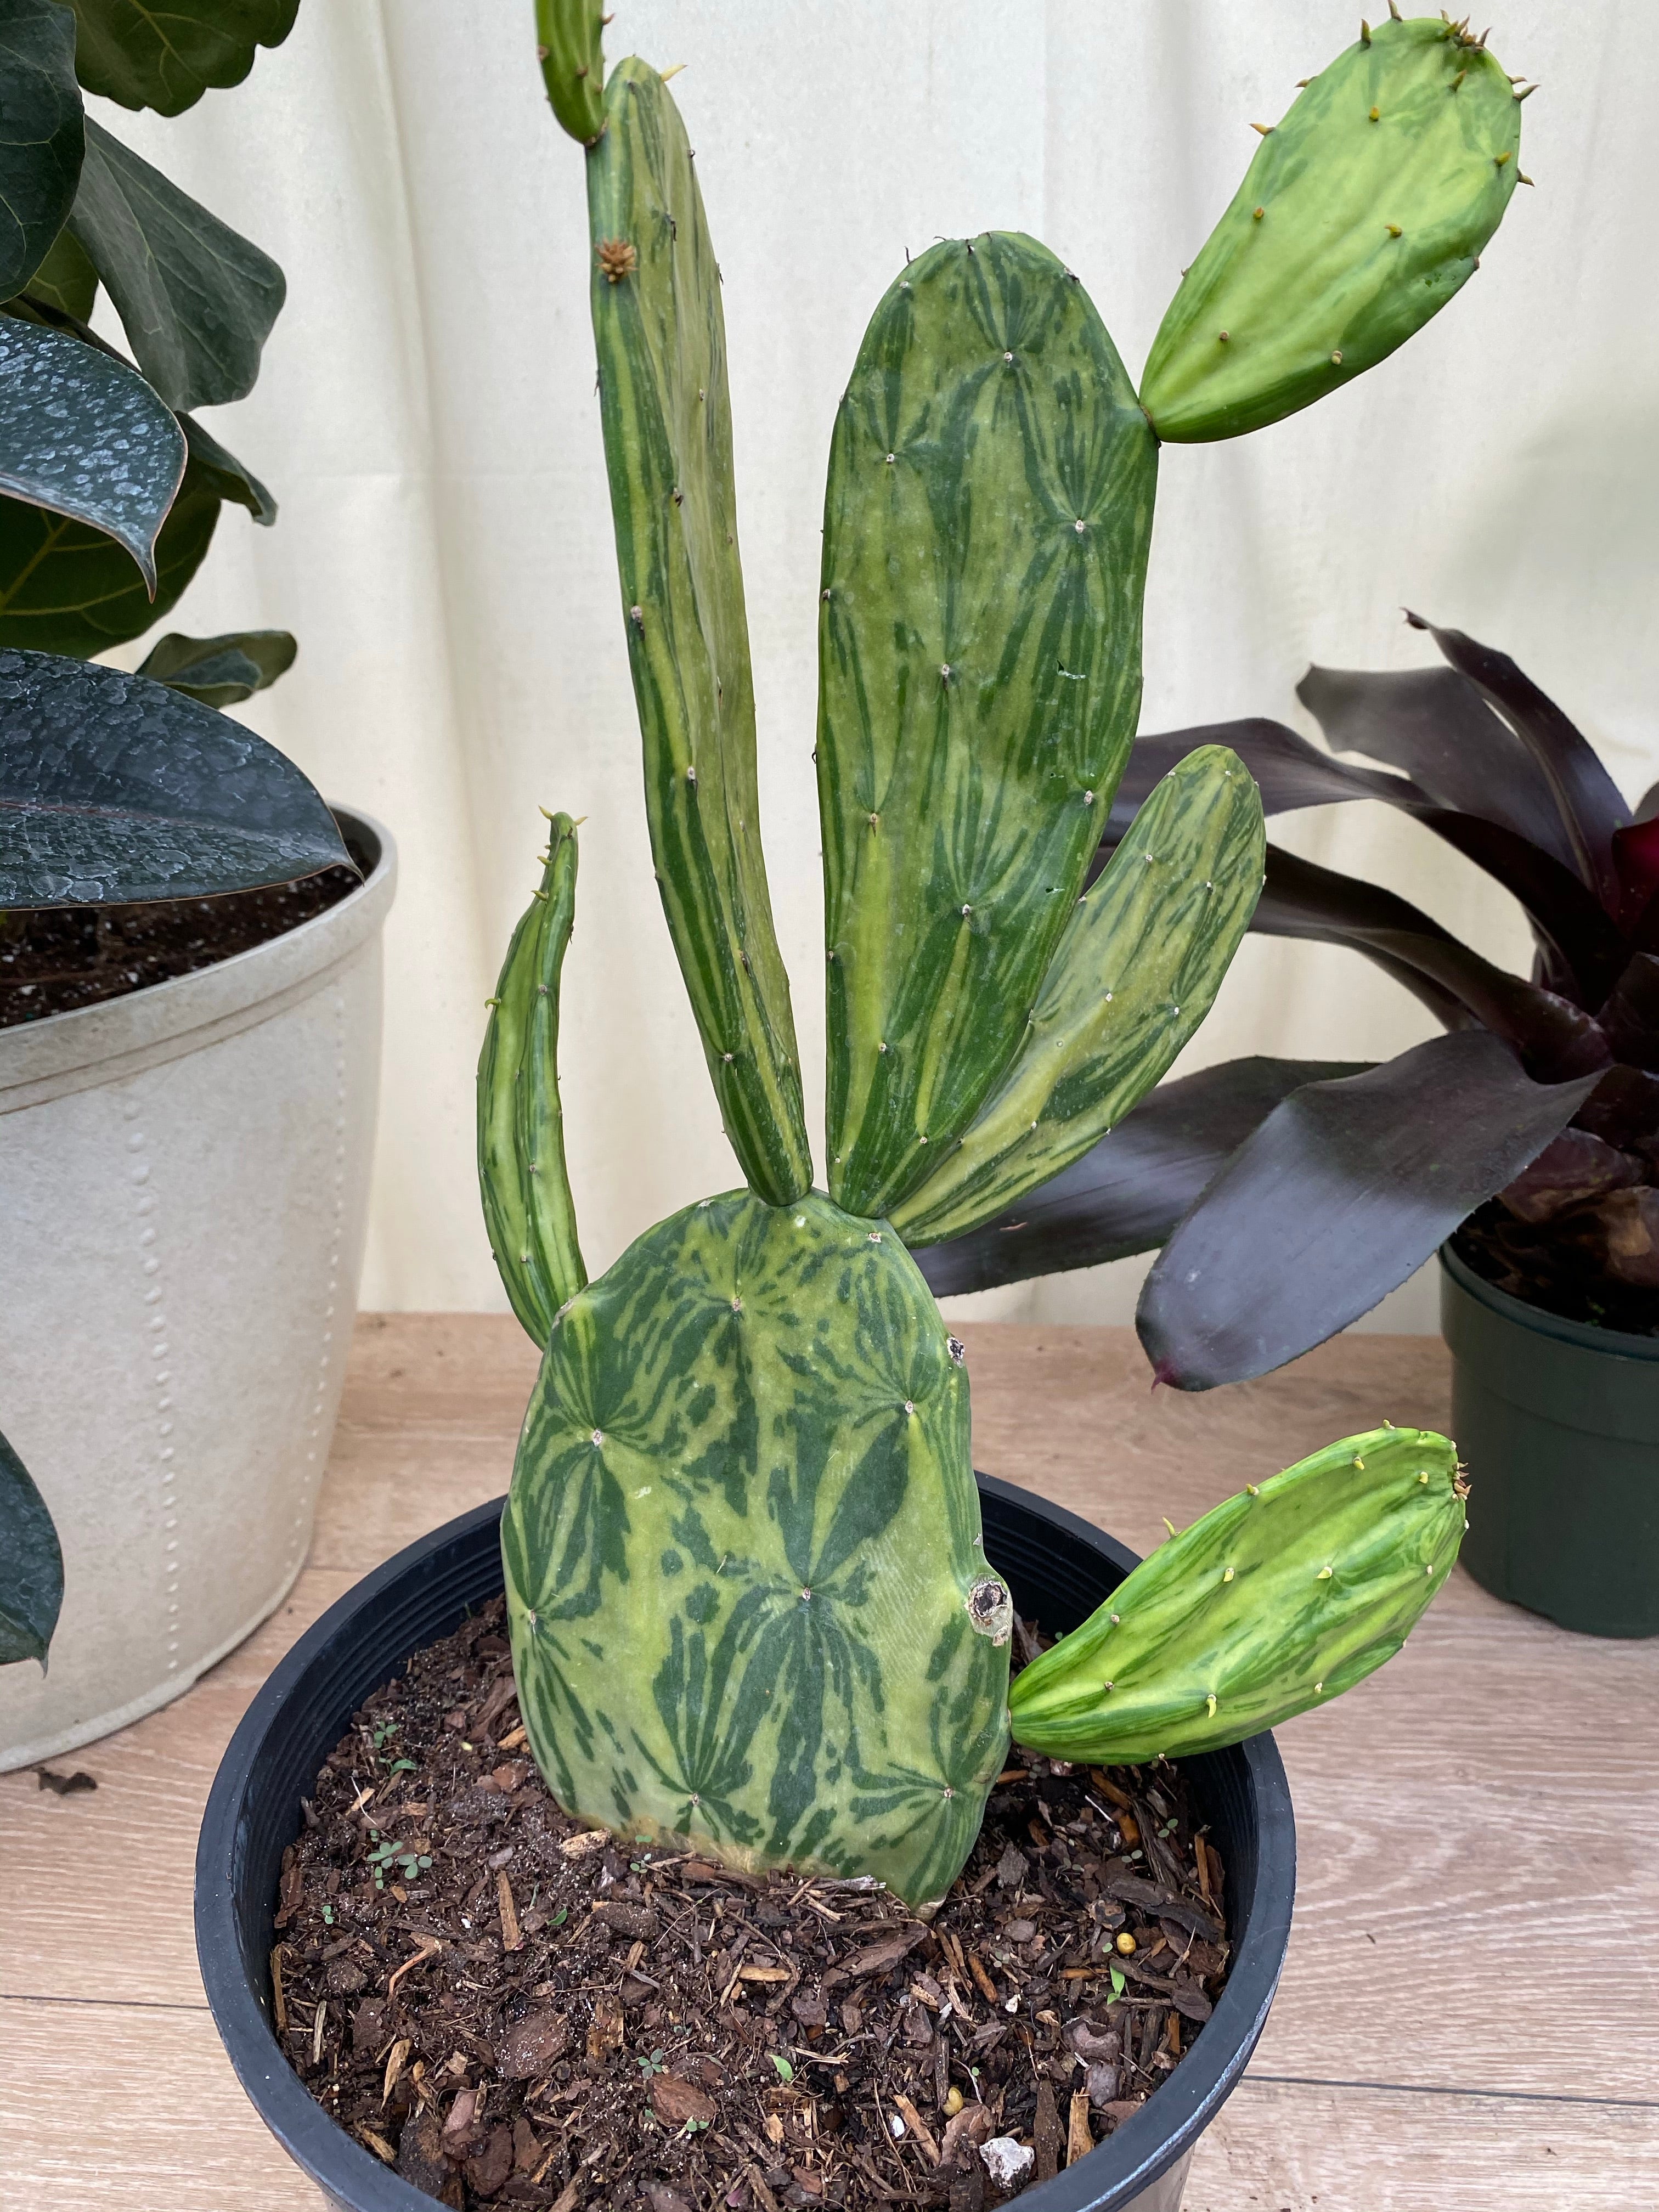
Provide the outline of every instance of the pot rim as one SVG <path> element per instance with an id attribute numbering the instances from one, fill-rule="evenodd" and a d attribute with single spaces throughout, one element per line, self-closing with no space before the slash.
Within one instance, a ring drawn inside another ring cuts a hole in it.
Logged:
<path id="1" fill-rule="evenodd" d="M 1498 1288 L 1474 1270 L 1447 1240 L 1438 1248 L 1437 1257 L 1443 1273 L 1462 1291 L 1499 1317 L 1532 1333 L 1593 1352 L 1650 1364 L 1659 1361 L 1659 1337 L 1612 1329 L 1557 1315 Z"/>
<path id="2" fill-rule="evenodd" d="M 358 830 L 375 849 L 374 862 L 362 881 L 333 906 L 275 937 L 186 974 L 0 1031 L 0 1114 L 27 1107 L 190 1052 L 258 1021 L 320 986 L 329 971 L 353 955 L 380 927 L 395 895 L 398 865 L 397 844 L 386 825 L 361 808 L 329 802 L 337 823 Z"/>
<path id="3" fill-rule="evenodd" d="M 194 1908 L 198 1955 L 208 2003 L 233 2066 L 261 2118 L 299 2167 L 330 2197 L 360 2212 L 430 2212 L 434 2203 L 366 2149 L 313 2099 L 279 2046 L 265 2007 L 266 1965 L 244 1954 L 235 1903 L 250 1844 L 249 1793 L 268 1740 L 284 1710 L 337 1668 L 362 1617 L 445 1550 L 455 1550 L 498 1526 L 505 1498 L 495 1498 L 417 1540 L 350 1588 L 300 1637 L 256 1694 L 225 1752 L 207 1799 L 197 1852 Z M 1210 1757 L 1240 1761 L 1256 1844 L 1256 1875 L 1243 1929 L 1236 1940 L 1227 1982 L 1202 2036 L 1145 2107 L 1085 2159 L 1021 2195 L 1030 2212 L 1126 2212 L 1139 2195 L 1194 2147 L 1240 2078 L 1266 2023 L 1287 1950 L 1295 1881 L 1295 1835 L 1287 1778 L 1270 1732 Z M 1123 1576 L 1139 1561 L 1136 1554 L 1081 1516 L 1016 1485 L 979 1474 L 981 1495 L 1047 1525 L 1042 1533 L 1094 1553 Z"/>

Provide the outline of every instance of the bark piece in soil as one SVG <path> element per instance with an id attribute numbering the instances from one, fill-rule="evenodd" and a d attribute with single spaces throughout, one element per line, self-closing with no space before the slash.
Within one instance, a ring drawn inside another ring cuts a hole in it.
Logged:
<path id="1" fill-rule="evenodd" d="M 1189 2017 L 1172 2045 L 1169 2028 L 1188 1990 L 1212 2002 L 1228 1965 L 1218 1857 L 1203 1844 L 1178 1766 L 1091 1772 L 1025 1757 L 994 1790 L 969 1863 L 928 1926 L 878 1887 L 735 1872 L 643 1842 L 587 1832 L 563 1814 L 532 1767 L 499 1781 L 519 1719 L 498 1600 L 371 1697 L 325 1763 L 283 1869 L 276 1943 L 287 2056 L 319 2102 L 361 2141 L 379 2138 L 406 2179 L 459 2212 L 523 2206 L 563 2212 L 880 2212 L 896 2203 L 937 2212 L 994 2212 L 1005 2200 L 977 2148 L 994 2135 L 1035 2148 L 1037 2179 L 1081 2152 L 1081 2126 L 1103 2139 L 1143 2104 L 1203 2027 Z M 1163 1850 L 1152 1880 L 1141 1832 L 1154 1819 Z M 1138 1947 L 1127 1962 L 1113 1948 L 1121 1927 Z"/>

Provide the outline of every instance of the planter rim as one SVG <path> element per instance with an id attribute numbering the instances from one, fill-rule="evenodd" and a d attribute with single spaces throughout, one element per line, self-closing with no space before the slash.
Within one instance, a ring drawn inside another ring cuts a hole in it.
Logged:
<path id="1" fill-rule="evenodd" d="M 434 2201 L 386 2166 L 322 2110 L 282 2052 L 242 1950 L 236 1920 L 236 1874 L 248 1838 L 247 1794 L 266 1741 L 287 1702 L 349 1637 L 357 1617 L 434 1554 L 498 1525 L 505 1498 L 494 1498 L 416 1540 L 353 1586 L 298 1638 L 256 1694 L 221 1760 L 204 1811 L 196 1862 L 194 1915 L 198 1959 L 208 2002 L 234 2068 L 261 2118 L 298 2166 L 327 2194 L 362 2212 L 430 2212 Z M 1192 2148 L 1240 2078 L 1266 2023 L 1287 1948 L 1295 1881 L 1295 1829 L 1286 1776 L 1271 1733 L 1212 1756 L 1243 1760 L 1257 1832 L 1257 1870 L 1250 1911 L 1234 1946 L 1228 1980 L 1202 2036 L 1146 2106 L 1085 2159 L 1022 2194 L 1031 2212 L 1127 2212 L 1136 2197 Z M 1042 1520 L 1059 1539 L 1092 1550 L 1123 1574 L 1139 1562 L 1137 1555 L 1084 1518 L 1016 1485 L 978 1475 L 981 1494 Z"/>
<path id="2" fill-rule="evenodd" d="M 1659 1338 L 1607 1328 L 1553 1314 L 1498 1288 L 1471 1268 L 1448 1241 L 1440 1246 L 1437 1255 L 1443 1270 L 1463 1293 L 1499 1316 L 1536 1334 L 1611 1358 L 1624 1358 L 1648 1364 L 1659 1363 Z"/>
<path id="3" fill-rule="evenodd" d="M 0 1114 L 17 1110 L 176 1058 L 267 1018 L 282 1006 L 320 987 L 328 972 L 358 950 L 380 927 L 395 894 L 398 851 L 390 830 L 361 808 L 330 805 L 341 826 L 356 829 L 375 850 L 374 862 L 361 884 L 335 905 L 283 933 L 198 969 L 115 997 L 0 1031 Z"/>

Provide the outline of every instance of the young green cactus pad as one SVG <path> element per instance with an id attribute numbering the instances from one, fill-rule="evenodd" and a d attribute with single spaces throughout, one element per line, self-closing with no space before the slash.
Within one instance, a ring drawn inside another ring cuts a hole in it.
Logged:
<path id="1" fill-rule="evenodd" d="M 1106 330 L 1080 284 L 1042 245 L 1017 234 L 941 242 L 906 269 L 874 313 L 836 418 L 825 505 L 817 763 L 823 836 L 828 985 L 827 1176 L 831 1195 L 856 1214 L 887 1213 L 963 1132 L 1015 1052 L 1100 836 L 1135 728 L 1140 690 L 1139 624 L 1156 477 L 1156 444 Z"/>
<path id="2" fill-rule="evenodd" d="M 720 281 L 683 124 L 657 72 L 634 58 L 618 64 L 605 90 L 605 131 L 587 155 L 592 317 L 599 353 L 603 424 L 630 661 L 644 746 L 647 811 L 659 891 L 729 1138 L 752 1187 L 771 1203 L 784 1204 L 808 1188 L 811 1171 L 788 985 L 775 937 L 760 836 L 753 690 L 736 524 L 730 416 Z"/>
<path id="3" fill-rule="evenodd" d="M 1196 1753 L 1241 1740 L 1345 1691 L 1391 1657 L 1452 1569 L 1465 1526 L 1465 1484 L 1451 1443 L 1431 1431 L 1386 1427 L 1340 1441 L 1221 1504 L 1154 1551 L 1086 1624 L 1046 1651 L 1016 1679 L 1010 1698 L 1013 1739 L 1027 1748 L 1067 1759 L 1118 1764 Z"/>
<path id="4" fill-rule="evenodd" d="M 1487 47 L 1462 25 L 1428 18 L 1380 22 L 1307 85 L 1281 122 L 1267 133 L 1234 199 L 1183 278 L 1152 345 L 1140 398 L 1161 440 L 1203 441 L 1238 434 L 1281 418 L 1378 362 L 1431 319 L 1466 282 L 1502 216 L 1516 181 L 1522 99 Z"/>
<path id="5" fill-rule="evenodd" d="M 658 1224 L 557 1318 L 525 1426 L 502 1529 L 511 1634 L 521 1710 L 537 1759 L 567 1809 L 633 1832 L 679 1836 L 739 1865 L 772 1863 L 878 1875 L 915 1906 L 938 1899 L 969 1852 L 1006 1747 L 1010 1599 L 986 1563 L 969 1455 L 967 1378 L 921 1274 L 896 1238 L 814 1193 L 781 1210 L 743 1192 L 702 1202 Z"/>
<path id="6" fill-rule="evenodd" d="M 576 826 L 567 813 L 551 816 L 544 881 L 514 932 L 491 1006 L 478 1066 L 477 1095 L 478 1174 L 487 1231 L 514 1310 L 536 1342 L 545 1346 L 556 1311 L 586 1283 L 565 1163 L 556 1063 L 560 975 L 573 924 L 577 862 Z"/>
<path id="7" fill-rule="evenodd" d="M 568 135 L 586 145 L 594 143 L 605 129 L 604 76 L 602 50 L 603 0 L 536 0 L 536 20 L 540 63 L 550 103 L 557 120 Z"/>
<path id="8" fill-rule="evenodd" d="M 1262 879 L 1266 835 L 1257 787 L 1237 756 L 1222 746 L 1205 746 L 1188 754 L 1150 793 L 1098 882 L 1076 902 L 1014 1063 L 960 1144 L 892 1214 L 893 1225 L 912 1245 L 964 1233 L 1012 1206 L 1085 1152 L 1159 1079 L 1206 1013 L 1255 909 Z"/>

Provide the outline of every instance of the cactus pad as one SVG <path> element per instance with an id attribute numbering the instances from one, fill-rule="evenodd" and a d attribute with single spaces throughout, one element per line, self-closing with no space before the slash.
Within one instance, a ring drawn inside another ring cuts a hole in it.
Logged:
<path id="1" fill-rule="evenodd" d="M 827 488 L 821 605 L 817 768 L 824 866 L 828 992 L 827 1175 L 832 1196 L 854 1213 L 888 1213 L 963 1132 L 1013 1056 L 1098 840 L 1135 729 L 1140 690 L 1139 622 L 1156 477 L 1156 443 L 1105 329 L 1083 289 L 1047 248 L 1021 234 L 988 234 L 939 244 L 908 267 L 872 316 L 836 418 Z"/>
<path id="2" fill-rule="evenodd" d="M 1202 441 L 1237 434 L 1280 419 L 1381 361 L 1431 319 L 1466 282 L 1504 213 L 1517 179 L 1521 102 L 1493 55 L 1460 25 L 1427 18 L 1381 22 L 1308 83 L 1281 122 L 1266 134 L 1236 197 L 1185 276 L 1152 344 L 1140 396 L 1160 439 Z"/>
<path id="3" fill-rule="evenodd" d="M 545 1346 L 556 1312 L 586 1283 L 565 1161 L 556 1064 L 560 977 L 573 925 L 577 863 L 576 826 L 568 814 L 550 818 L 549 848 L 542 884 L 514 932 L 491 1005 L 477 1080 L 477 1147 L 481 1198 L 492 1249 L 514 1313 L 538 1344 Z"/>
<path id="4" fill-rule="evenodd" d="M 602 45 L 603 0 L 536 0 L 536 20 L 539 57 L 544 84 L 554 115 L 567 133 L 585 145 L 595 143 L 605 128 Z"/>
<path id="5" fill-rule="evenodd" d="M 1068 1759 L 1120 1764 L 1200 1753 L 1239 1741 L 1346 1690 L 1393 1656 L 1451 1570 L 1465 1527 L 1464 1484 L 1451 1443 L 1431 1431 L 1387 1427 L 1335 1443 L 1259 1486 L 1225 1501 L 1152 1553 L 1089 1620 L 1021 1672 L 1010 1695 L 1013 1739 L 1028 1749 Z"/>
<path id="6" fill-rule="evenodd" d="M 538 1764 L 565 1808 L 628 1834 L 675 1835 L 739 1865 L 782 1864 L 878 1876 L 916 1906 L 938 1899 L 968 1854 L 1006 1747 L 1009 1599 L 986 1565 L 969 1455 L 967 1377 L 919 1272 L 890 1231 L 846 1215 L 816 1192 L 775 1210 L 743 1192 L 702 1202 L 654 1227 L 574 1300 L 555 1325 L 520 1442 L 502 1534 L 514 1656 L 524 1719 Z"/>
<path id="7" fill-rule="evenodd" d="M 606 129 L 586 158 L 592 246 L 592 313 L 599 354 L 602 417 L 628 645 L 644 749 L 647 805 L 659 890 L 727 1133 L 748 1181 L 770 1203 L 784 1203 L 809 1188 L 811 1168 L 788 984 L 776 940 L 761 844 L 751 669 L 737 535 L 730 413 L 719 276 L 682 120 L 656 70 L 633 58 L 618 64 L 605 90 Z"/>
<path id="8" fill-rule="evenodd" d="M 1262 878 L 1265 839 L 1260 795 L 1242 762 L 1224 746 L 1205 746 L 1187 756 L 1150 793 L 1100 878 L 1078 902 L 1040 994 L 1018 1058 L 959 1146 L 892 1213 L 893 1224 L 912 1246 L 963 1234 L 1011 1206 L 1085 1152 L 1152 1088 L 1206 1016 L 1256 905 Z"/>

